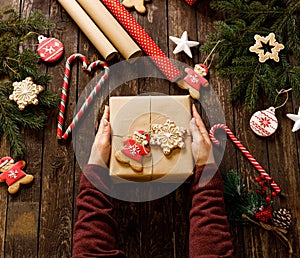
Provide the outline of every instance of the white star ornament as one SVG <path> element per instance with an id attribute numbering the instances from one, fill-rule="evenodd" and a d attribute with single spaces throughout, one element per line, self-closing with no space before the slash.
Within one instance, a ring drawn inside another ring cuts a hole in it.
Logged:
<path id="1" fill-rule="evenodd" d="M 292 127 L 292 132 L 295 132 L 300 129 L 300 107 L 297 115 L 295 114 L 287 114 L 287 117 L 294 121 L 295 122 L 293 128 Z"/>
<path id="2" fill-rule="evenodd" d="M 178 38 L 173 36 L 169 36 L 170 40 L 172 41 L 177 45 L 173 52 L 175 54 L 179 53 L 179 52 L 183 51 L 191 58 L 192 58 L 192 54 L 190 48 L 191 47 L 193 47 L 199 45 L 199 42 L 195 41 L 189 41 L 188 38 L 187 31 L 184 31 L 181 37 L 182 38 Z"/>

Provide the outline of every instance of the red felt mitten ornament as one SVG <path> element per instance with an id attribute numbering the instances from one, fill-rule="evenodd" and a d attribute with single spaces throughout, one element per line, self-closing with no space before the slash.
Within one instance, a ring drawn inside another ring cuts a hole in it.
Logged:
<path id="1" fill-rule="evenodd" d="M 42 35 L 41 34 L 38 38 L 39 43 L 38 48 L 37 50 L 38 54 L 43 61 L 51 63 L 59 60 L 62 55 L 63 55 L 64 51 L 64 47 L 62 43 L 62 42 L 55 38 L 48 38 Z"/>
<path id="2" fill-rule="evenodd" d="M 277 129 L 278 125 L 278 121 L 275 115 L 275 109 L 274 107 L 270 107 L 269 109 L 263 110 L 258 111 L 253 114 L 250 120 L 250 126 L 254 133 L 255 133 L 260 136 L 266 137 L 272 135 Z"/>
<path id="3" fill-rule="evenodd" d="M 15 163 L 14 164 L 14 160 L 10 157 L 4 157 L 0 159 L 0 182 L 5 182 L 8 186 L 8 191 L 10 194 L 14 194 L 19 190 L 20 186 L 20 184 L 28 184 L 32 182 L 34 178 L 32 175 L 30 175 L 26 174 L 22 169 L 26 166 L 26 162 L 22 160 Z"/>

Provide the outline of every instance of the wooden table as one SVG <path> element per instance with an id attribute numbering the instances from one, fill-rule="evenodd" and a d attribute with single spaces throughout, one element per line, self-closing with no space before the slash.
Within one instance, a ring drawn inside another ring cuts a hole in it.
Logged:
<path id="1" fill-rule="evenodd" d="M 26 171 L 35 176 L 34 184 L 23 188 L 14 196 L 9 196 L 4 185 L 0 189 L 0 257 L 71 257 L 73 225 L 76 219 L 75 199 L 77 195 L 81 171 L 76 161 L 71 141 L 59 142 L 56 138 L 56 121 L 58 108 L 51 111 L 45 129 L 39 132 L 27 130 L 23 133 L 27 151 L 25 158 L 28 164 Z M 130 258 L 137 257 L 188 257 L 188 196 L 189 184 L 184 184 L 175 191 L 162 199 L 143 203 L 131 203 L 115 200 L 115 215 L 119 225 L 119 246 Z M 292 122 L 286 118 L 285 113 L 296 113 L 300 103 L 291 98 L 285 107 L 278 110 L 279 128 L 274 136 L 264 139 L 255 136 L 249 128 L 249 120 L 252 114 L 244 110 L 242 104 L 232 105 L 227 98 L 232 86 L 229 81 L 217 77 L 216 71 L 212 66 L 209 78 L 211 87 L 217 93 L 225 114 L 226 123 L 257 159 L 272 175 L 281 186 L 285 195 L 276 200 L 275 207 L 286 207 L 292 209 L 294 217 L 300 218 L 299 188 L 299 152 L 300 134 L 291 132 Z M 184 30 L 188 31 L 189 38 L 203 43 L 207 34 L 213 31 L 212 23 L 219 16 L 210 9 L 208 0 L 202 0 L 194 7 L 190 7 L 182 0 L 154 0 L 146 6 L 149 11 L 147 15 L 142 15 L 132 12 L 135 18 L 167 55 L 175 59 L 190 65 L 203 61 L 205 57 L 200 55 L 196 47 L 192 49 L 194 59 L 189 59 L 184 53 L 173 55 L 174 44 L 168 39 L 168 35 L 180 36 Z M 76 52 L 84 54 L 91 60 L 102 58 L 58 3 L 54 0 L 0 0 L 1 7 L 10 3 L 25 17 L 35 9 L 39 9 L 57 25 L 48 34 L 58 38 L 65 44 L 65 56 L 56 66 L 41 65 L 41 71 L 53 75 L 53 80 L 48 89 L 60 95 L 64 64 L 67 57 Z M 271 233 L 256 226 L 231 225 L 232 237 L 235 247 L 236 257 L 288 257 L 287 248 Z M 126 83 L 112 93 L 112 95 L 135 95 L 154 91 L 172 95 L 177 94 L 182 95 L 188 93 L 162 79 L 144 78 Z M 237 169 L 244 174 L 255 173 L 254 169 L 229 140 L 220 168 L 222 172 Z M 68 104 L 67 123 L 72 117 L 76 100 L 90 78 L 74 67 L 72 72 L 71 87 Z M 294 223 L 288 235 L 294 250 L 294 257 L 300 257 L 299 246 L 299 224 Z M 7 140 L 1 139 L 0 156 L 10 154 Z M 114 59 L 109 62 L 110 65 L 116 63 L 119 59 Z M 260 104 L 261 108 L 266 107 Z"/>

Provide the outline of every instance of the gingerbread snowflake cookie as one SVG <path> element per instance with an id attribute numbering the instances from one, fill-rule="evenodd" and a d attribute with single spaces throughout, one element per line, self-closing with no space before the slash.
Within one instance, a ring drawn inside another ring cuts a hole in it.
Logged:
<path id="1" fill-rule="evenodd" d="M 27 77 L 27 78 L 23 80 L 20 82 L 14 82 L 13 85 L 14 89 L 12 94 L 9 97 L 9 99 L 14 101 L 17 103 L 20 110 L 24 110 L 27 105 L 32 104 L 37 105 L 38 101 L 37 97 L 39 93 L 43 91 L 44 89 L 43 87 L 34 83 L 31 77 Z"/>
<path id="2" fill-rule="evenodd" d="M 143 157 L 150 153 L 150 149 L 148 148 L 150 136 L 144 130 L 140 130 L 134 132 L 132 137 L 127 138 L 125 141 L 123 148 L 115 153 L 115 157 L 119 162 L 127 164 L 135 171 L 140 173 L 143 169 Z"/>
<path id="3" fill-rule="evenodd" d="M 169 155 L 173 149 L 179 148 L 183 148 L 184 146 L 184 136 L 187 132 L 186 129 L 180 127 L 176 125 L 174 121 L 168 119 L 165 123 L 161 124 L 153 124 L 151 130 L 151 135 L 150 144 L 152 145 L 156 145 L 160 146 L 164 154 L 165 155 Z"/>

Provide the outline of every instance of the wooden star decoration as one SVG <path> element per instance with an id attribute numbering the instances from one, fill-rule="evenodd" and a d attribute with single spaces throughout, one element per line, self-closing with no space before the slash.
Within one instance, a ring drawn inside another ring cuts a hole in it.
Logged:
<path id="1" fill-rule="evenodd" d="M 261 36 L 257 34 L 254 37 L 255 41 L 256 39 L 255 45 L 254 45 L 249 48 L 250 52 L 252 52 L 257 53 L 259 57 L 259 61 L 262 63 L 269 59 L 273 59 L 274 61 L 279 62 L 279 58 L 278 54 L 280 50 L 284 49 L 284 45 L 277 42 L 276 43 L 275 34 L 271 32 L 268 36 L 264 37 Z M 272 51 L 270 52 L 265 50 L 263 46 L 263 44 L 272 47 L 270 50 Z"/>
<path id="2" fill-rule="evenodd" d="M 13 85 L 14 89 L 12 94 L 9 97 L 9 99 L 15 101 L 18 105 L 19 110 L 24 110 L 27 105 L 32 104 L 37 105 L 38 103 L 37 95 L 45 89 L 41 86 L 34 83 L 31 77 L 27 77 L 27 78 L 23 80 L 20 82 L 14 82 Z"/>
<path id="3" fill-rule="evenodd" d="M 176 48 L 174 49 L 173 53 L 176 54 L 182 51 L 183 51 L 191 58 L 192 58 L 192 54 L 190 48 L 191 47 L 193 47 L 199 45 L 199 42 L 195 41 L 189 41 L 188 38 L 187 31 L 184 31 L 181 37 L 182 38 L 178 38 L 173 36 L 169 36 L 170 40 L 177 44 Z"/>

